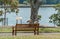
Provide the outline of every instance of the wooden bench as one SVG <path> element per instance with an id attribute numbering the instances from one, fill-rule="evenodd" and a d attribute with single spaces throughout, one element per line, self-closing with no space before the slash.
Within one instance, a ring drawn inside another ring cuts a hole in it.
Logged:
<path id="1" fill-rule="evenodd" d="M 16 35 L 17 31 L 34 31 L 34 35 L 37 35 L 35 34 L 39 35 L 39 24 L 16 24 L 16 26 L 14 27 L 12 27 L 12 35 Z"/>

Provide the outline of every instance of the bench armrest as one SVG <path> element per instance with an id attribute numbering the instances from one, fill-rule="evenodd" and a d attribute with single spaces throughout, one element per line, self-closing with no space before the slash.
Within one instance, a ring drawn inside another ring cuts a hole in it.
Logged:
<path id="1" fill-rule="evenodd" d="M 15 28 L 16 27 L 12 26 L 12 30 L 15 30 Z"/>

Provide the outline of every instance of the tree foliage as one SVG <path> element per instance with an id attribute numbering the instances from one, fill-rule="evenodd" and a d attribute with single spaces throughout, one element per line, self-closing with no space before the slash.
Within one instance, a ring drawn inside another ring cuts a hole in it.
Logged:
<path id="1" fill-rule="evenodd" d="M 50 21 L 48 22 L 53 23 L 56 25 L 60 26 L 60 4 L 57 4 L 54 8 L 59 11 L 55 14 L 53 14 L 49 17 Z"/>
<path id="2" fill-rule="evenodd" d="M 0 0 L 0 2 L 4 3 L 2 4 L 3 6 L 4 4 L 4 9 L 7 11 L 14 12 L 12 11 L 17 12 L 18 11 L 18 7 L 19 3 L 18 0 Z M 8 5 L 12 7 L 9 8 L 5 7 L 5 6 L 9 6 Z"/>
<path id="3" fill-rule="evenodd" d="M 38 20 L 41 20 L 41 15 L 38 15 Z"/>
<path id="4" fill-rule="evenodd" d="M 2 2 L 2 5 L 4 5 L 4 10 L 2 10 L 0 11 L 0 15 L 4 14 L 4 18 L 5 18 L 4 20 L 4 26 L 6 22 L 6 14 L 8 12 L 10 13 L 10 12 L 15 12 L 17 14 L 19 10 L 18 10 L 18 5 L 19 5 L 19 3 L 18 0 L 0 0 L 0 2 Z M 6 6 L 12 6 L 10 8 L 7 8 Z M 5 11 L 5 12 L 4 11 Z M 4 13 L 3 12 L 4 12 Z"/>

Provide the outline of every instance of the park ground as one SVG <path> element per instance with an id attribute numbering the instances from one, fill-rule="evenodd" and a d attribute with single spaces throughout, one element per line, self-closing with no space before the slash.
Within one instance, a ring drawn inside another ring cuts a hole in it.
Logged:
<path id="1" fill-rule="evenodd" d="M 0 33 L 0 39 L 60 39 L 60 33 L 40 33 L 39 35 L 35 35 L 32 33 L 18 33 L 17 36 L 12 36 L 11 33 Z"/>
<path id="2" fill-rule="evenodd" d="M 19 32 L 18 31 L 17 36 L 12 36 L 12 28 L 10 27 L 3 27 L 1 28 L 0 26 L 0 39 L 60 39 L 60 27 L 56 28 L 40 28 L 39 31 L 40 32 L 39 35 L 34 35 L 33 32 L 30 32 L 30 33 L 23 31 L 25 32 Z"/>

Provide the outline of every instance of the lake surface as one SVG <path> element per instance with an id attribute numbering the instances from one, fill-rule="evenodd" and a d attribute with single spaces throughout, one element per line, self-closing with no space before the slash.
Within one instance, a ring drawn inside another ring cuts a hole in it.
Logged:
<path id="1" fill-rule="evenodd" d="M 49 23 L 49 17 L 53 14 L 58 12 L 53 8 L 51 7 L 42 7 L 44 8 L 39 8 L 39 12 L 38 10 L 39 15 L 43 16 L 42 17 L 40 21 L 39 20 L 40 25 L 43 25 L 52 26 L 50 25 L 54 26 L 54 24 L 53 23 Z M 31 9 L 29 8 L 19 8 L 19 11 L 18 16 L 21 17 L 22 17 L 22 22 L 23 24 L 27 24 L 27 19 L 28 21 L 30 19 L 30 15 L 31 11 L 30 13 Z M 16 23 L 16 14 L 13 12 L 9 13 L 7 13 L 8 23 L 8 25 L 15 25 Z M 3 17 L 5 16 L 0 16 Z M 20 19 L 19 22 L 20 24 Z M 0 24 L 1 26 L 1 22 Z"/>

